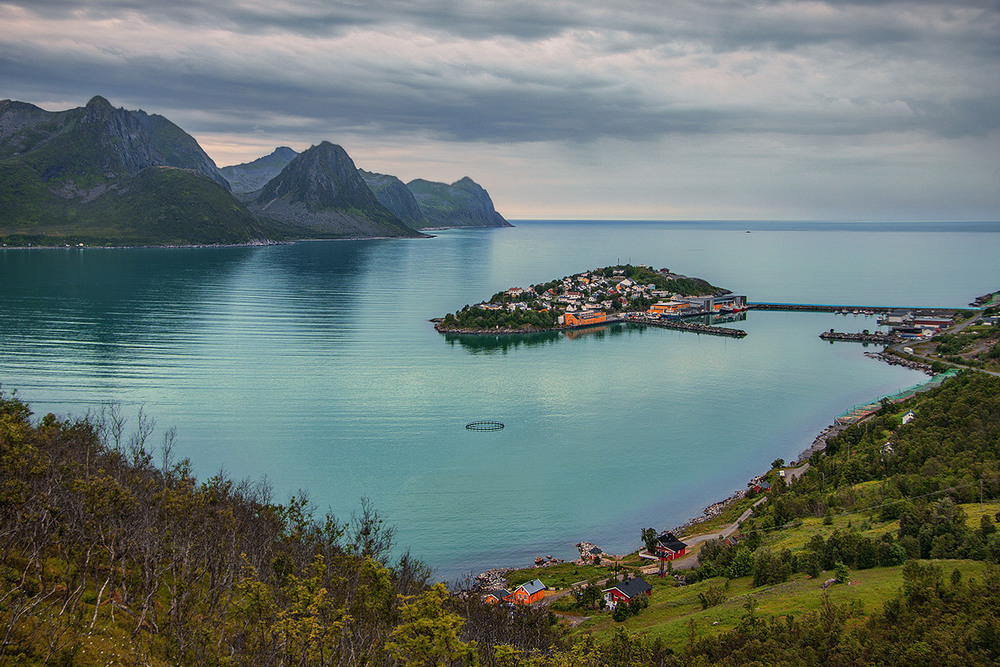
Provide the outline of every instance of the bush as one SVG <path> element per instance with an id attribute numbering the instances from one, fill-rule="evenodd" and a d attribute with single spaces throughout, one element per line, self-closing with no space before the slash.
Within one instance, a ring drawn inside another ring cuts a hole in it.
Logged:
<path id="1" fill-rule="evenodd" d="M 724 602 L 727 598 L 725 591 L 725 587 L 721 586 L 710 586 L 705 592 L 697 594 L 703 610 L 715 606 Z"/>

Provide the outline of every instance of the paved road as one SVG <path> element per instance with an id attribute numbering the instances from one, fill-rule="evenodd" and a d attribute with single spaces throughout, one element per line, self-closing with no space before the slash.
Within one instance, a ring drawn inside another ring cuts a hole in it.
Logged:
<path id="1" fill-rule="evenodd" d="M 752 507 L 748 509 L 734 522 L 726 526 L 722 530 L 706 534 L 691 536 L 682 539 L 688 546 L 693 546 L 709 540 L 718 539 L 724 539 L 730 536 L 751 516 L 753 509 L 767 501 L 769 497 L 765 496 L 754 503 Z M 672 561 L 674 570 L 683 569 L 690 569 L 698 565 L 697 553 L 693 553 Z M 659 563 L 642 569 L 643 574 L 657 574 L 659 570 Z"/>

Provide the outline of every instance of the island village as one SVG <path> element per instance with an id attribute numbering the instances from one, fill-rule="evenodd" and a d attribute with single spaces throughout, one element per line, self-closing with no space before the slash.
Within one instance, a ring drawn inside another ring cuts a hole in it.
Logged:
<path id="1" fill-rule="evenodd" d="M 580 273 L 526 288 L 512 287 L 496 294 L 488 300 L 465 308 L 436 321 L 439 331 L 457 333 L 512 333 L 585 327 L 620 321 L 638 321 L 657 324 L 698 316 L 716 317 L 741 313 L 747 309 L 746 297 L 712 285 L 704 280 L 674 273 L 665 268 L 656 270 L 647 265 L 619 265 Z M 696 329 L 709 328 L 694 324 Z"/>

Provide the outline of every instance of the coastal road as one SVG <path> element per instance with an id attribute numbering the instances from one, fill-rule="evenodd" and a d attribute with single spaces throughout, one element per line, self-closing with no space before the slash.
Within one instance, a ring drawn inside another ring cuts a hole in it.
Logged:
<path id="1" fill-rule="evenodd" d="M 741 524 L 747 520 L 752 514 L 754 509 L 767 501 L 769 497 L 765 496 L 757 501 L 734 522 L 726 526 L 721 531 L 687 537 L 681 539 L 690 547 L 710 540 L 727 538 L 737 531 Z M 692 553 L 672 561 L 674 570 L 683 569 L 691 569 L 697 565 L 697 553 Z M 657 574 L 659 570 L 659 563 L 642 569 L 643 574 Z M 795 469 L 804 472 L 805 466 Z"/>
<path id="2" fill-rule="evenodd" d="M 981 311 L 972 317 L 948 328 L 943 333 L 953 334 L 959 332 L 978 321 L 983 316 Z M 902 348 L 912 345 L 912 341 L 906 341 L 901 343 L 891 346 L 896 352 L 909 355 L 923 360 L 928 363 L 932 363 L 940 360 L 936 358 L 917 353 L 904 353 Z M 960 364 L 956 364 L 949 362 L 944 362 L 954 367 L 986 373 L 1000 378 L 1000 372 L 986 370 Z"/>

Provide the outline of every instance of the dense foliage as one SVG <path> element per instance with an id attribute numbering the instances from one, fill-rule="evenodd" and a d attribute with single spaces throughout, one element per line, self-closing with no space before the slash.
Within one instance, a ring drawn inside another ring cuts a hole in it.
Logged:
<path id="1" fill-rule="evenodd" d="M 545 613 L 526 609 L 515 615 L 472 598 L 452 598 L 427 585 L 429 569 L 406 554 L 389 562 L 393 532 L 366 501 L 349 522 L 330 516 L 314 519 L 308 500 L 300 495 L 283 505 L 274 503 L 266 484 L 233 481 L 220 474 L 200 483 L 192 477 L 188 462 L 172 459 L 173 435 L 169 431 L 155 455 L 147 450 L 154 423 L 140 413 L 134 433 L 127 435 L 121 411 L 113 407 L 101 417 L 62 422 L 49 414 L 33 425 L 29 408 L 15 397 L 0 395 L 0 663 L 105 665 L 117 661 L 127 664 L 376 665 L 412 664 L 413 647 L 425 640 L 461 648 L 459 654 L 498 643 L 545 651 L 551 644 L 552 632 Z"/>
<path id="2" fill-rule="evenodd" d="M 761 614 L 752 595 L 742 598 L 743 616 L 732 631 L 707 634 L 691 620 L 686 641 L 680 644 L 628 633 L 633 608 L 623 605 L 609 638 L 561 639 L 546 610 L 482 604 L 477 595 L 449 594 L 442 585 L 428 586 L 428 570 L 408 554 L 389 562 L 392 532 L 367 502 L 350 521 L 313 517 L 308 501 L 300 496 L 283 505 L 273 503 L 266 485 L 228 480 L 221 474 L 198 484 L 185 461 L 173 461 L 170 431 L 155 456 L 146 449 L 154 425 L 140 413 L 134 433 L 126 435 L 121 411 L 112 408 L 99 418 L 61 422 L 50 414 L 33 424 L 29 408 L 14 397 L 0 395 L 0 662 L 95 665 L 113 662 L 160 664 L 329 665 L 484 665 L 510 667 L 568 667 L 580 665 L 992 665 L 1000 662 L 1000 515 L 969 522 L 960 504 L 1000 498 L 1000 378 L 970 372 L 842 432 L 793 485 L 787 487 L 772 469 L 769 501 L 756 509 L 737 543 L 706 542 L 699 567 L 687 573 L 688 584 L 707 577 L 751 578 L 754 589 L 829 571 L 827 585 L 847 584 L 853 571 L 901 566 L 902 591 L 880 608 L 865 610 L 857 599 L 838 605 L 825 596 L 818 610 L 775 618 Z M 804 518 L 846 515 L 852 520 L 792 548 L 772 546 L 775 538 Z M 729 584 L 712 581 L 697 597 L 703 610 L 732 603 Z M 982 581 L 949 570 L 946 558 L 986 560 Z M 578 608 L 599 607 L 600 583 L 576 591 Z M 903 425 L 900 416 L 911 408 L 917 417 Z M 881 533 L 868 531 L 869 523 L 886 527 Z"/>

